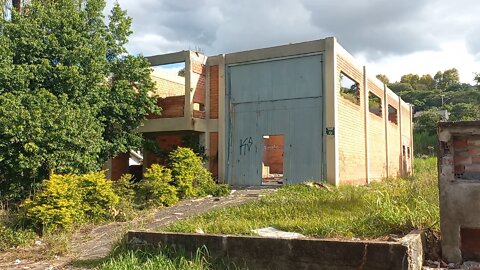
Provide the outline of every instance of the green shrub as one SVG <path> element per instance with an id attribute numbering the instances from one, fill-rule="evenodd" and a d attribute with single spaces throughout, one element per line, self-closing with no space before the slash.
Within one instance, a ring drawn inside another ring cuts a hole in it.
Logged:
<path id="1" fill-rule="evenodd" d="M 35 227 L 48 231 L 59 228 L 67 230 L 71 230 L 75 224 L 80 224 L 87 220 L 92 220 L 97 221 L 111 217 L 112 209 L 119 200 L 117 195 L 113 191 L 111 182 L 105 178 L 104 172 L 99 172 L 81 175 L 65 174 L 67 175 L 52 174 L 49 179 L 43 181 L 33 198 L 25 200 L 22 207 L 25 211 L 27 217 Z"/>
<path id="2" fill-rule="evenodd" d="M 34 241 L 35 237 L 35 233 L 30 230 L 14 229 L 1 225 L 0 226 L 0 251 L 4 251 L 10 248 L 14 247 L 25 246 Z"/>
<path id="3" fill-rule="evenodd" d="M 123 221 L 132 219 L 135 215 L 135 203 L 134 205 L 136 195 L 135 188 L 135 184 L 131 182 L 132 175 L 128 174 L 124 174 L 119 180 L 113 182 L 112 186 L 115 192 L 119 198 L 119 203 L 114 207 L 115 216 L 116 220 Z"/>
<path id="4" fill-rule="evenodd" d="M 85 215 L 82 209 L 82 194 L 78 188 L 80 180 L 80 176 L 69 174 L 64 175 L 52 174 L 48 180 L 44 180 L 40 185 L 33 199 L 26 199 L 22 206 L 26 211 L 26 215 L 31 221 L 34 226 L 43 228 L 42 230 L 60 227 L 69 231 L 75 223 L 81 222 L 85 219 Z"/>
<path id="5" fill-rule="evenodd" d="M 148 206 L 167 206 L 175 204 L 178 200 L 177 193 L 177 189 L 171 184 L 172 178 L 171 174 L 171 170 L 162 166 L 157 164 L 153 164 L 144 174 L 144 178 L 139 184 L 139 197 L 145 200 L 145 204 Z"/>
<path id="6" fill-rule="evenodd" d="M 198 156 L 189 148 L 178 147 L 178 148 L 170 153 L 169 157 L 173 180 L 174 185 L 178 188 L 179 196 L 181 198 L 195 197 L 209 195 L 215 195 L 217 196 L 229 193 L 228 189 L 225 185 L 219 186 L 215 183 L 211 174 L 204 166 L 202 159 Z"/>
<path id="7" fill-rule="evenodd" d="M 100 171 L 100 172 L 85 174 L 80 177 L 79 188 L 83 199 L 82 204 L 86 217 L 94 221 L 100 221 L 112 217 L 112 209 L 119 201 L 119 197 L 115 193 L 112 187 L 112 181 L 106 178 L 104 171 Z"/>

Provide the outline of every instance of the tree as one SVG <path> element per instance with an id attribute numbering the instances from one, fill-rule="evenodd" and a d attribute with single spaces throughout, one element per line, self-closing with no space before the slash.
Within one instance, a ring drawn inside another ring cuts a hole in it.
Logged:
<path id="1" fill-rule="evenodd" d="M 449 120 L 455 121 L 464 120 L 476 120 L 480 119 L 480 107 L 476 104 L 458 103 L 451 106 L 450 106 L 449 110 L 450 112 L 450 116 Z"/>
<path id="2" fill-rule="evenodd" d="M 158 112 L 155 98 L 150 95 L 154 85 L 150 77 L 150 65 L 142 56 L 130 56 L 124 47 L 130 34 L 131 20 L 117 3 L 112 10 L 107 25 L 102 12 L 105 6 L 105 0 L 31 0 L 24 7 L 22 13 L 0 21 L 0 95 L 3 99 L 2 110 L 13 96 L 19 96 L 26 100 L 34 100 L 36 96 L 45 97 L 47 91 L 51 96 L 49 100 L 59 99 L 64 108 L 80 108 L 84 112 L 63 122 L 65 131 L 56 131 L 68 133 L 70 126 L 83 130 L 82 123 L 90 118 L 94 119 L 96 132 L 101 132 L 100 136 L 93 136 L 91 140 L 85 140 L 96 148 L 85 154 L 83 148 L 65 148 L 69 153 L 58 157 L 60 163 L 63 156 L 78 157 L 63 167 L 46 156 L 50 155 L 48 148 L 42 149 L 43 144 L 56 149 L 62 147 L 62 143 L 53 139 L 57 134 L 47 129 L 42 130 L 45 134 L 35 144 L 41 149 L 38 160 L 42 162 L 23 167 L 22 170 L 0 171 L 0 183 L 16 181 L 21 178 L 20 182 L 26 183 L 48 177 L 48 171 L 34 169 L 42 167 L 61 172 L 85 172 L 99 168 L 109 158 L 133 148 L 141 146 L 142 138 L 135 131 L 149 113 Z M 41 117 L 24 118 L 33 113 L 28 106 L 24 106 L 18 113 L 18 125 L 24 125 L 28 128 L 41 126 L 45 120 Z M 47 102 L 44 107 L 37 108 L 38 114 L 50 119 Z M 2 156 L 2 162 L 14 162 L 14 156 Z M 72 136 L 71 140 L 75 141 L 76 137 Z M 3 132 L 0 137 L 7 136 Z"/>
<path id="3" fill-rule="evenodd" d="M 69 102 L 66 95 L 56 96 L 44 89 L 33 93 L 24 92 L 19 94 L 7 93 L 0 95 L 0 159 L 2 166 L 0 166 L 0 189 L 5 200 L 17 200 L 29 192 L 33 184 L 40 182 L 53 170 L 59 173 L 79 173 L 91 171 L 97 169 L 102 145 L 102 125 L 95 118 L 88 105 L 84 104 L 79 105 Z"/>
<path id="4" fill-rule="evenodd" d="M 435 135 L 436 133 L 437 128 L 437 124 L 441 119 L 441 115 L 438 113 L 436 108 L 432 108 L 432 109 L 425 111 L 419 116 L 415 119 L 414 128 L 415 132 L 420 133 L 425 133 L 429 135 Z"/>
<path id="5" fill-rule="evenodd" d="M 416 85 L 417 85 L 420 79 L 419 75 L 410 73 L 402 76 L 401 77 L 400 83 L 406 83 L 410 84 L 414 89 Z"/>
<path id="6" fill-rule="evenodd" d="M 480 89 L 480 73 L 474 73 L 475 77 L 474 75 L 474 80 L 476 83 L 477 90 L 478 89 Z"/>
<path id="7" fill-rule="evenodd" d="M 388 86 L 391 90 L 397 94 L 401 95 L 403 93 L 414 91 L 413 87 L 408 83 L 392 83 L 394 84 L 389 84 Z"/>
<path id="8" fill-rule="evenodd" d="M 382 74 L 377 74 L 376 77 L 378 79 L 382 82 L 387 85 L 390 83 L 389 79 L 386 75 Z"/>
<path id="9" fill-rule="evenodd" d="M 436 86 L 440 89 L 445 89 L 452 85 L 460 83 L 458 70 L 455 68 L 450 68 L 452 69 L 448 69 L 443 72 L 439 71 L 435 74 L 434 79 Z"/>

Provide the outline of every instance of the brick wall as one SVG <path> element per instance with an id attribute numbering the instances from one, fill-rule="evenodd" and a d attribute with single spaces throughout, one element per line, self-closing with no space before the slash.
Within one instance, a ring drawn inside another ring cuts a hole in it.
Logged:
<path id="1" fill-rule="evenodd" d="M 358 70 L 345 59 L 339 55 L 337 57 L 338 72 L 342 72 L 358 83 L 360 84 L 360 104 L 358 105 L 344 98 L 337 89 L 338 98 L 338 126 L 336 129 L 336 134 L 338 141 L 338 151 L 339 173 L 340 183 L 345 183 L 358 184 L 365 183 L 366 172 L 365 155 L 365 138 L 364 125 L 365 127 L 364 114 L 365 98 L 363 92 L 363 78 L 362 71 Z"/>
<path id="2" fill-rule="evenodd" d="M 198 106 L 194 106 L 193 111 L 193 118 L 200 118 L 205 119 L 205 115 L 206 93 L 206 84 L 205 86 L 206 78 L 206 69 L 205 65 L 198 62 L 193 61 L 191 65 L 193 73 L 192 80 L 193 87 L 194 91 L 193 98 L 193 103 L 202 104 Z M 200 108 L 201 109 L 197 109 L 197 107 Z"/>
<path id="3" fill-rule="evenodd" d="M 338 124 L 336 134 L 338 141 L 338 151 L 339 173 L 340 183 L 354 183 L 356 184 L 365 183 L 366 169 L 365 136 L 365 106 L 368 106 L 368 99 L 365 95 L 363 87 L 364 83 L 363 80 L 364 76 L 363 71 L 350 62 L 347 58 L 337 55 L 337 71 L 345 74 L 360 85 L 360 104 L 358 105 L 342 97 L 337 88 L 338 102 Z M 381 113 L 377 114 L 367 111 L 368 123 L 368 139 L 369 151 L 368 155 L 369 169 L 369 176 L 371 180 L 381 179 L 387 176 L 387 166 L 389 171 L 389 176 L 396 176 L 402 174 L 402 167 L 405 162 L 402 158 L 402 145 L 400 140 L 402 135 L 402 141 L 407 147 L 410 147 L 410 127 L 409 106 L 402 102 L 402 134 L 401 136 L 399 124 L 395 124 L 384 118 L 388 115 L 388 104 L 392 105 L 399 113 L 398 100 L 391 97 L 385 97 L 385 91 L 382 85 L 372 79 L 368 79 L 367 82 L 368 91 L 374 94 L 381 99 L 380 105 Z M 387 164 L 387 153 L 385 136 L 388 131 L 388 156 L 389 164 Z M 387 106 L 384 105 L 385 98 L 387 98 Z M 387 129 L 385 128 L 387 120 Z"/>
<path id="4" fill-rule="evenodd" d="M 387 167 L 386 160 L 385 129 L 385 119 L 386 115 L 384 105 L 384 90 L 376 84 L 370 79 L 368 79 L 368 87 L 369 91 L 381 98 L 382 115 L 377 115 L 373 113 L 368 112 L 369 122 L 368 132 L 369 144 L 369 175 L 371 179 L 376 180 L 386 177 L 386 171 Z"/>
<path id="5" fill-rule="evenodd" d="M 166 151 L 169 151 L 176 148 L 178 146 L 182 146 L 182 139 L 188 132 L 178 131 L 180 132 L 160 132 L 144 133 L 144 137 L 147 139 L 154 140 L 159 148 Z M 145 155 L 146 155 L 144 167 L 149 168 L 153 164 L 165 164 L 165 160 L 160 157 L 156 156 L 150 152 L 146 151 Z"/>
<path id="6" fill-rule="evenodd" d="M 127 153 L 123 153 L 125 154 L 120 154 L 112 159 L 111 166 L 111 180 L 115 181 L 121 178 L 122 175 L 125 174 L 129 173 L 129 154 Z"/>
<path id="7" fill-rule="evenodd" d="M 149 119 L 166 118 L 183 117 L 184 115 L 185 96 L 171 96 L 173 97 L 159 98 L 157 100 L 157 104 L 161 109 L 161 113 L 160 115 L 154 114 L 149 115 L 147 118 Z"/>
<path id="8" fill-rule="evenodd" d="M 176 96 L 185 95 L 185 82 L 181 83 L 170 80 L 153 75 L 151 77 L 155 83 L 155 93 L 160 97 L 165 97 Z M 175 76 L 173 75 L 167 75 L 170 76 Z M 179 79 L 183 79 L 181 78 L 179 77 Z"/>
<path id="9" fill-rule="evenodd" d="M 219 109 L 218 110 L 219 102 L 219 69 L 218 65 L 213 65 L 215 66 L 210 66 L 210 77 L 209 81 L 210 85 L 210 91 L 209 95 L 210 103 L 210 118 L 213 119 L 218 119 Z"/>
<path id="10" fill-rule="evenodd" d="M 273 173 L 278 174 L 283 174 L 284 163 L 284 137 L 280 135 L 270 135 L 270 137 L 264 139 L 263 152 L 263 158 L 262 162 L 267 166 L 269 166 L 269 171 L 272 175 Z"/>
<path id="11" fill-rule="evenodd" d="M 454 173 L 457 178 L 466 179 L 475 179 L 480 180 L 480 135 L 474 135 L 470 136 L 456 136 L 453 138 L 454 156 Z"/>
<path id="12" fill-rule="evenodd" d="M 215 178 L 218 178 L 218 132 L 212 132 L 211 131 L 209 141 L 210 139 L 210 145 L 208 150 L 209 160 L 209 169 Z"/>

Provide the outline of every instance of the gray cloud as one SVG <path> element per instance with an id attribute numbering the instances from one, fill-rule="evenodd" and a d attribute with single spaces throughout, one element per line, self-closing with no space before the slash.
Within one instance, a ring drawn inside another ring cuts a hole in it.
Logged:
<path id="1" fill-rule="evenodd" d="M 245 0 L 241 1 L 199 0 L 174 1 L 164 0 L 117 0 L 133 19 L 133 35 L 128 47 L 131 52 L 149 55 L 198 47 L 203 49 L 207 54 L 215 54 L 317 39 L 329 36 L 336 36 L 341 44 L 350 52 L 362 54 L 371 59 L 388 55 L 403 55 L 418 51 L 438 50 L 442 42 L 452 40 L 465 40 L 468 49 L 475 54 L 480 53 L 480 44 L 476 27 L 480 21 L 476 16 L 480 10 L 473 0 L 407 0 L 401 1 L 379 0 L 345 0 L 341 1 L 321 0 Z"/>

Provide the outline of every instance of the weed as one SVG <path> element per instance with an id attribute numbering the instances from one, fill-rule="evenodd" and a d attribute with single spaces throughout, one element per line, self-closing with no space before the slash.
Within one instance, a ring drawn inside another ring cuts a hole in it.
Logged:
<path id="1" fill-rule="evenodd" d="M 382 181 L 363 186 L 341 186 L 331 190 L 315 188 L 302 185 L 292 185 L 283 187 L 276 192 L 251 203 L 210 212 L 193 218 L 177 222 L 163 229 L 164 231 L 193 232 L 199 227 L 207 233 L 240 234 L 252 234 L 252 229 L 270 226 L 287 231 L 296 232 L 315 237 L 333 237 L 350 238 L 354 237 L 373 238 L 384 236 L 390 234 L 404 234 L 413 229 L 439 229 L 439 212 L 436 162 L 434 158 L 419 159 L 415 160 L 416 176 L 411 178 L 386 179 Z"/>

